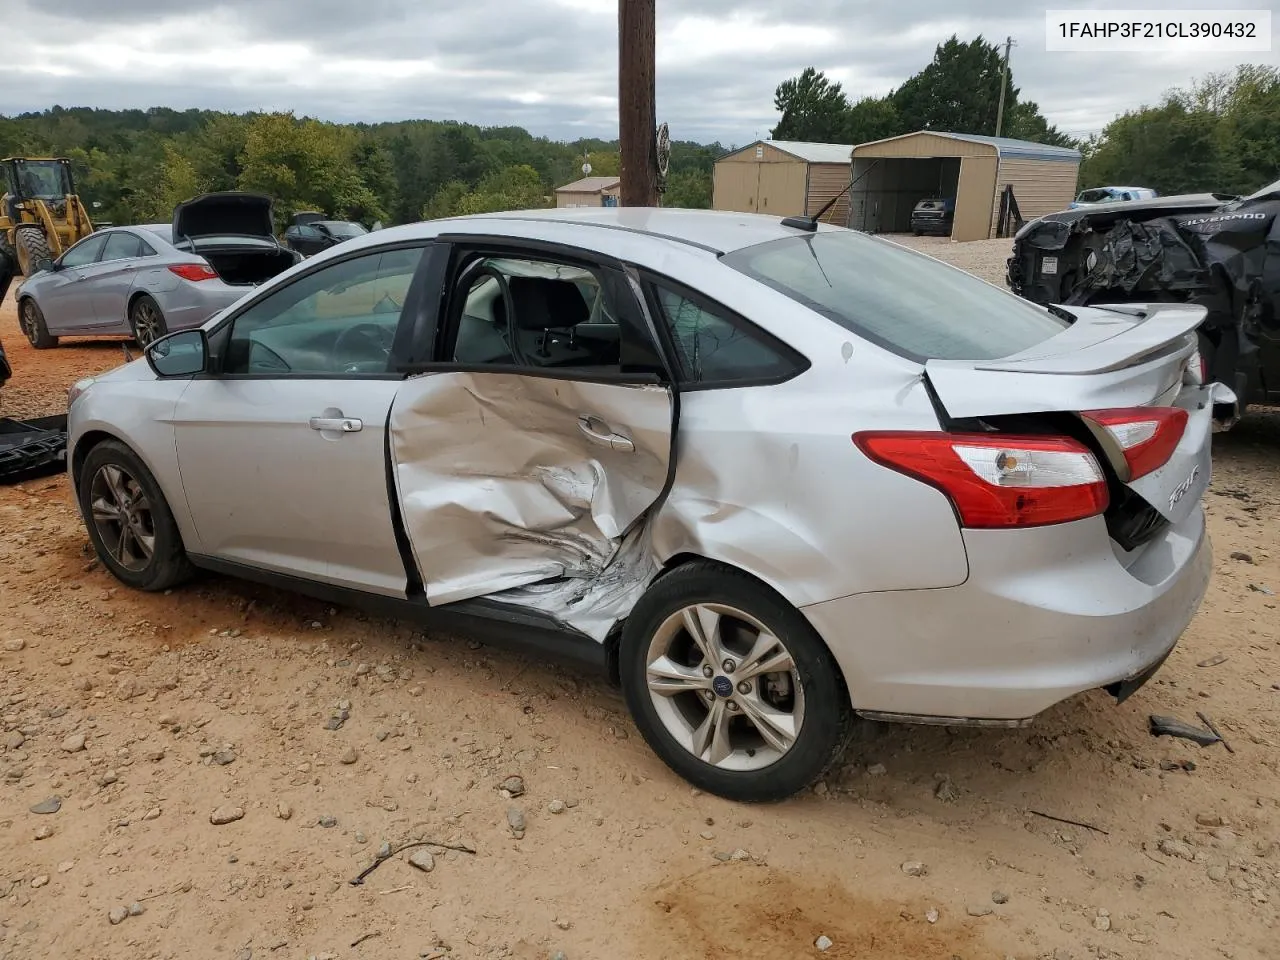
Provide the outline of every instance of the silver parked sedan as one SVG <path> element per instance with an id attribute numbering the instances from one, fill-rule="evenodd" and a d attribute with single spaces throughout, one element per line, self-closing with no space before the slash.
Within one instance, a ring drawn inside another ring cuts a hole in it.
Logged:
<path id="1" fill-rule="evenodd" d="M 842 749 L 853 715 L 928 723 L 1017 725 L 1064 698 L 1099 687 L 1124 698 L 1158 668 L 1199 606 L 1211 559 L 1200 499 L 1209 482 L 1213 420 L 1234 415 L 1234 396 L 1203 378 L 1194 333 L 1203 309 L 1164 305 L 1066 311 L 1035 306 L 937 261 L 854 231 L 750 215 L 672 210 L 604 209 L 500 214 L 414 224 L 351 240 L 273 281 L 203 327 L 155 342 L 143 359 L 72 388 L 69 475 L 100 559 L 126 585 L 162 591 L 202 567 L 595 663 L 612 672 L 649 744 L 675 770 L 703 789 L 737 800 L 782 799 L 812 782 Z"/>
<path id="2" fill-rule="evenodd" d="M 20 325 L 34 348 L 56 347 L 60 336 L 128 335 L 144 346 L 170 331 L 198 327 L 218 311 L 234 303 L 251 288 L 289 268 L 302 257 L 279 246 L 272 233 L 271 204 L 268 198 L 247 194 L 225 193 L 207 195 L 177 206 L 173 223 L 113 228 L 95 232 L 52 261 L 46 262 L 16 291 Z"/>

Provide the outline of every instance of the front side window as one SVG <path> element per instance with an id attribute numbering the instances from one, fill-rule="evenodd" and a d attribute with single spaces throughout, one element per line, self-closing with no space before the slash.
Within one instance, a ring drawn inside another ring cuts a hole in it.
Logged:
<path id="1" fill-rule="evenodd" d="M 392 343 L 414 273 L 423 255 L 423 247 L 372 252 L 327 266 L 265 296 L 234 319 L 223 369 L 224 373 L 269 376 L 386 374 Z"/>
<path id="2" fill-rule="evenodd" d="M 960 270 L 895 244 L 853 231 L 836 230 L 805 236 L 796 236 L 744 248 L 722 258 L 724 263 L 823 315 L 845 329 L 911 359 L 981 360 L 1006 357 L 1037 345 L 1064 331 L 1068 325 L 1045 310 Z"/>
<path id="3" fill-rule="evenodd" d="M 89 237 L 71 248 L 62 256 L 60 264 L 64 267 L 82 267 L 93 263 L 97 261 L 108 239 L 107 235 L 99 235 Z"/>

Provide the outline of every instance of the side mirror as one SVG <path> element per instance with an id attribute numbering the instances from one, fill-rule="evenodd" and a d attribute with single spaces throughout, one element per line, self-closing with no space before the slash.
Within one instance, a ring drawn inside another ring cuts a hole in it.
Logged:
<path id="1" fill-rule="evenodd" d="M 32 262 L 32 270 L 37 273 L 42 272 L 56 272 L 59 268 L 57 263 L 51 258 L 46 256 L 38 258 Z"/>
<path id="2" fill-rule="evenodd" d="M 209 356 L 207 336 L 201 328 L 176 332 L 155 341 L 146 348 L 145 356 L 152 370 L 161 378 L 187 377 L 204 372 L 207 368 Z"/>

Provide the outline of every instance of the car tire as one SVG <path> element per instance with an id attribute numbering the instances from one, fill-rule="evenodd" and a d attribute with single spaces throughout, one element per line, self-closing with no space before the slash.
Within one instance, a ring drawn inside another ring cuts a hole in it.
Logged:
<path id="1" fill-rule="evenodd" d="M 738 802 L 782 801 L 812 784 L 838 759 L 850 737 L 853 715 L 845 683 L 824 641 L 799 611 L 771 588 L 743 572 L 716 563 L 697 561 L 678 567 L 654 582 L 636 605 L 624 625 L 618 651 L 619 677 L 630 712 L 648 744 L 671 768 L 701 790 Z M 767 663 L 779 669 L 765 673 L 748 673 Z M 776 642 L 768 648 L 758 645 L 762 633 Z M 700 642 L 693 637 L 693 629 L 703 634 Z"/>
<path id="2" fill-rule="evenodd" d="M 153 475 L 133 450 L 117 440 L 106 440 L 93 447 L 85 457 L 78 476 L 79 506 L 98 558 L 116 578 L 130 587 L 147 591 L 160 591 L 177 585 L 190 577 L 194 569 L 187 558 L 180 532 L 165 498 Z"/>
<path id="3" fill-rule="evenodd" d="M 151 343 L 168 333 L 167 322 L 157 302 L 150 295 L 144 294 L 136 298 L 130 306 L 128 319 L 131 332 L 139 347 L 145 348 Z"/>
<path id="4" fill-rule="evenodd" d="M 50 334 L 43 314 L 35 300 L 31 297 L 26 297 L 21 300 L 18 307 L 20 325 L 29 342 L 34 349 L 48 349 L 58 346 L 59 338 Z"/>

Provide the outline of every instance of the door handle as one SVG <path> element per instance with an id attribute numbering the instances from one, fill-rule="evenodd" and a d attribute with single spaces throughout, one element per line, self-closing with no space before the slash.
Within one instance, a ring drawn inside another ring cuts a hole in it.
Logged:
<path id="1" fill-rule="evenodd" d="M 608 426 L 595 417 L 584 416 L 578 418 L 579 429 L 585 437 L 594 443 L 608 447 L 619 452 L 633 453 L 635 449 L 633 441 L 626 437 L 616 433 L 610 432 Z"/>
<path id="2" fill-rule="evenodd" d="M 313 430 L 346 433 L 352 433 L 361 431 L 363 427 L 362 421 L 358 418 L 336 417 L 332 418 L 326 417 L 314 417 L 309 420 L 309 425 Z"/>

